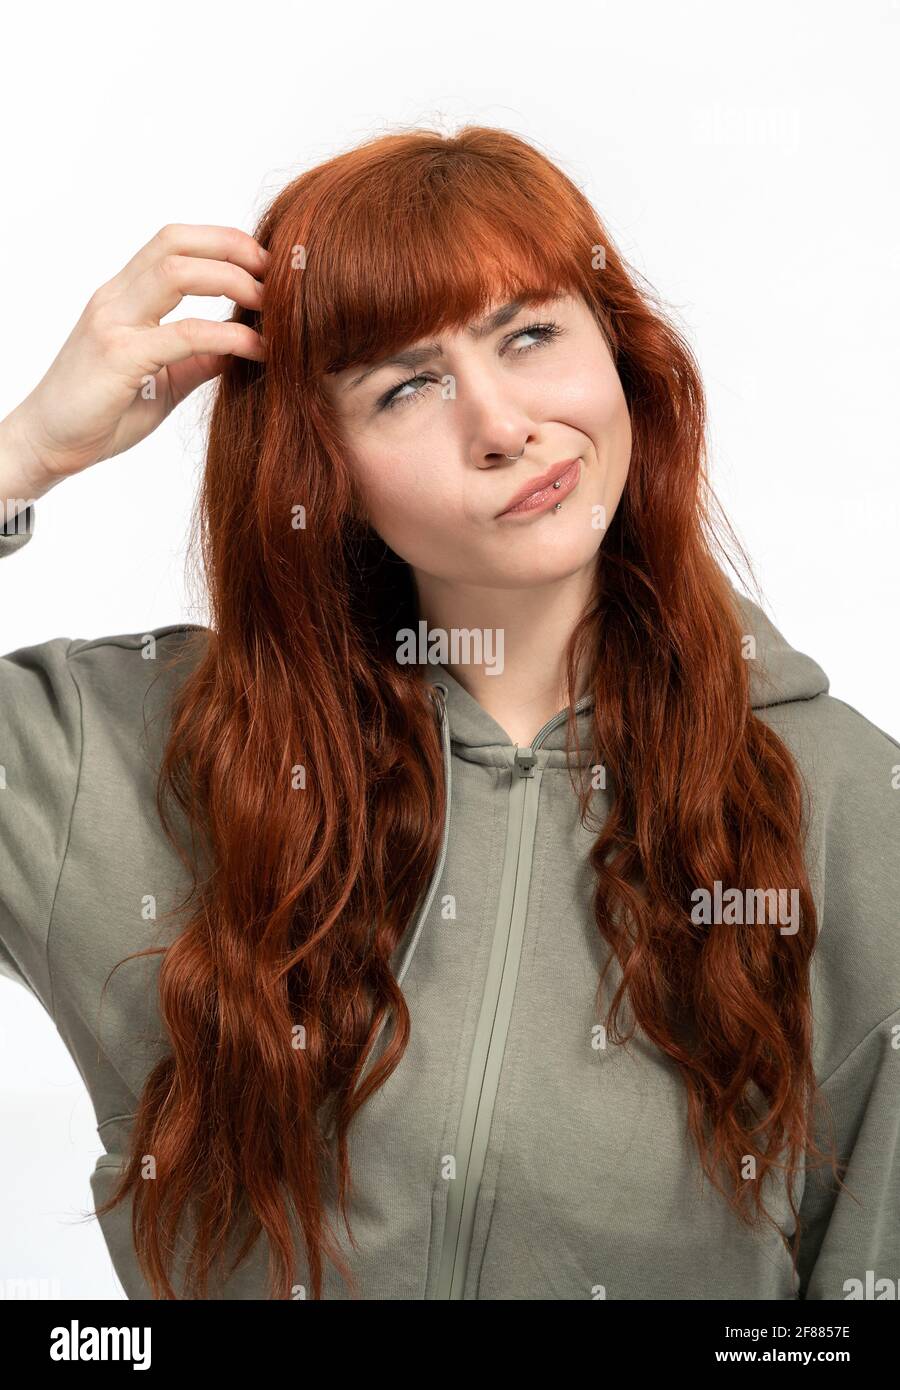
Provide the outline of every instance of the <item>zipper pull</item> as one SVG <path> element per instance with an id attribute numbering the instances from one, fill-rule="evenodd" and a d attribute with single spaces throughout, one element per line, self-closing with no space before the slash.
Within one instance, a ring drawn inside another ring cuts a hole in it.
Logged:
<path id="1" fill-rule="evenodd" d="M 537 757 L 530 747 L 520 748 L 517 744 L 514 756 L 514 762 L 517 772 L 520 777 L 533 777 L 533 770 L 534 766 L 537 761 Z"/>

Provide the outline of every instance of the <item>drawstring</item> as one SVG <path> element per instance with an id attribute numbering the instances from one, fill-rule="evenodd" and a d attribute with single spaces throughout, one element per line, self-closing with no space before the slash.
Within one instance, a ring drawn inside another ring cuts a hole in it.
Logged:
<path id="1" fill-rule="evenodd" d="M 447 688 L 442 682 L 435 682 L 430 688 L 429 692 L 435 709 L 439 724 L 442 725 L 446 708 Z"/>

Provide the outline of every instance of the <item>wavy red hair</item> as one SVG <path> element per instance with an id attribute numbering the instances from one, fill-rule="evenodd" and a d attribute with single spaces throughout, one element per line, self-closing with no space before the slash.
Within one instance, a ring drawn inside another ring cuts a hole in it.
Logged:
<path id="1" fill-rule="evenodd" d="M 586 655 L 594 699 L 594 760 L 605 765 L 613 803 L 592 850 L 596 925 L 623 971 L 606 1024 L 615 1043 L 639 1028 L 679 1067 L 701 1165 L 744 1222 L 760 1219 L 766 1174 L 779 1168 L 789 1180 L 813 1149 L 810 972 L 817 922 L 803 855 L 805 787 L 785 744 L 751 709 L 740 613 L 721 565 L 705 466 L 706 403 L 693 353 L 637 272 L 627 266 L 582 191 L 541 151 L 504 130 L 469 126 L 452 137 L 420 129 L 375 138 L 300 175 L 273 200 L 254 234 L 271 255 L 260 312 L 237 308 L 233 317 L 262 331 L 269 347 L 265 364 L 231 356 L 217 380 L 199 506 L 199 548 L 210 601 L 210 630 L 188 641 L 189 662 L 175 693 L 157 793 L 158 815 L 192 877 L 175 940 L 160 949 L 159 1009 L 172 1050 L 147 1076 L 121 1181 L 102 1212 L 134 1193 L 134 1247 L 155 1297 L 176 1298 L 170 1266 L 180 1219 L 194 1218 L 185 1296 L 202 1296 L 236 1229 L 245 1235 L 231 1268 L 267 1233 L 272 1297 L 292 1296 L 295 1216 L 305 1243 L 312 1297 L 321 1298 L 326 1258 L 357 1291 L 326 1216 L 325 1193 L 334 1179 L 340 1213 L 349 1228 L 348 1128 L 357 1111 L 398 1065 L 409 1038 L 409 1012 L 389 964 L 436 868 L 444 816 L 442 751 L 434 709 L 419 670 L 396 663 L 394 633 L 417 620 L 408 567 L 370 530 L 324 383 L 326 375 L 479 316 L 498 300 L 568 291 L 582 294 L 609 342 L 632 418 L 632 457 L 624 494 L 597 556 L 596 599 L 572 635 L 566 660 L 569 692 Z M 798 933 L 711 931 L 690 921 L 691 891 L 718 881 L 735 888 L 797 887 L 802 913 Z M 381 1024 L 392 1014 L 395 1026 L 384 1054 L 357 1085 Z M 141 1156 L 156 1157 L 156 1182 L 141 1181 Z M 172 802 L 183 812 L 192 847 L 170 817 Z M 591 788 L 573 786 L 588 825 Z M 627 998 L 634 1019 L 624 1035 L 617 1016 Z M 742 1179 L 746 1155 L 756 1158 L 756 1181 Z M 295 1025 L 305 1028 L 305 1048 L 292 1045 Z"/>

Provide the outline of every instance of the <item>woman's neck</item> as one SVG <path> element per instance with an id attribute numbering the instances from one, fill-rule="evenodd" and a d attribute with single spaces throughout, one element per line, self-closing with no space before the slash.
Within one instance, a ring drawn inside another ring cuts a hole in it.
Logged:
<path id="1" fill-rule="evenodd" d="M 525 747 L 548 720 L 568 706 L 565 687 L 565 652 L 570 636 L 593 596 L 593 565 L 553 583 L 526 589 L 492 589 L 450 585 L 416 571 L 415 576 L 420 620 L 427 623 L 428 634 L 440 634 L 448 656 L 440 662 L 507 733 L 512 742 Z M 580 670 L 575 699 L 585 693 L 587 669 Z"/>

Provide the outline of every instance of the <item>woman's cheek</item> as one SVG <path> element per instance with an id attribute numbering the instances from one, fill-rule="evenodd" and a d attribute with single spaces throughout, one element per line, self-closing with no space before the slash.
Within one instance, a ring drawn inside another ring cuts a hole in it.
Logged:
<path id="1" fill-rule="evenodd" d="M 452 529 L 458 514 L 451 499 L 442 499 L 433 489 L 418 486 L 413 479 L 406 485 L 392 484 L 389 488 L 381 487 L 371 503 L 370 514 L 375 527 L 392 548 L 400 554 L 430 538 L 435 543 Z"/>

